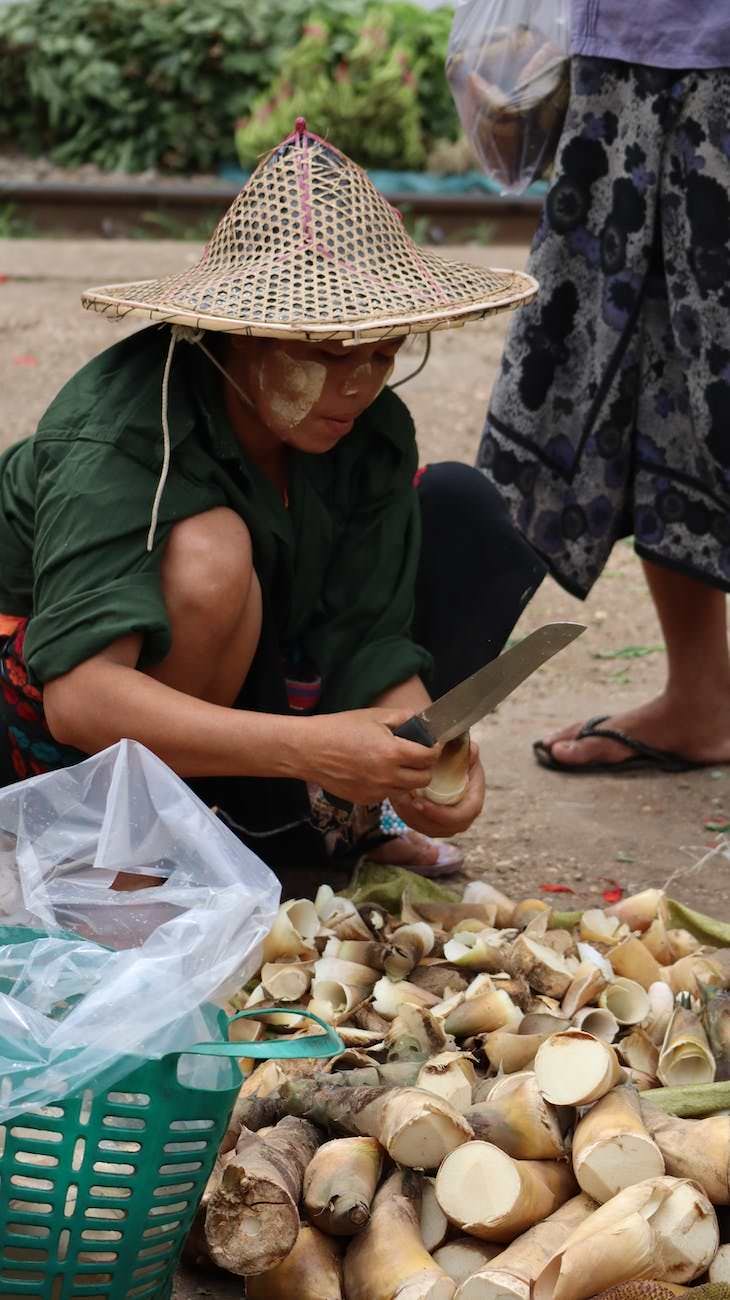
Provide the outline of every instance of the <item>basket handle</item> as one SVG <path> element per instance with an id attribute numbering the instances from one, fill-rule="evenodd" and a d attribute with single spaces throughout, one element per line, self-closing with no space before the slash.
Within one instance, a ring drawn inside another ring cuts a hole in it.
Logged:
<path id="1" fill-rule="evenodd" d="M 192 1054 L 251 1058 L 256 1059 L 284 1059 L 327 1058 L 337 1055 L 345 1050 L 345 1045 L 334 1029 L 318 1016 L 309 1011 L 288 1007 L 266 1007 L 265 1012 L 266 1016 L 277 1012 L 300 1015 L 314 1021 L 325 1030 L 322 1034 L 287 1040 L 267 1040 L 263 1042 L 215 1042 L 201 1043 L 185 1048 L 179 1055 Z M 260 1007 L 239 1012 L 229 1019 L 229 1025 L 242 1018 L 259 1018 L 262 1013 Z"/>

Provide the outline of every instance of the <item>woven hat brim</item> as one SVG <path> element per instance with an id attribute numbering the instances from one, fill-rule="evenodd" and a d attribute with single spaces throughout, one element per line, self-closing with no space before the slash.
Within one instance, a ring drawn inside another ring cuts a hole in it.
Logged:
<path id="1" fill-rule="evenodd" d="M 516 309 L 534 297 L 538 289 L 538 282 L 527 273 L 490 267 L 484 276 L 490 286 L 483 296 L 475 295 L 464 301 L 457 301 L 391 315 L 368 316 L 346 320 L 297 320 L 289 322 L 240 319 L 190 310 L 170 293 L 170 281 L 142 281 L 89 288 L 81 296 L 82 307 L 115 319 L 131 316 L 153 321 L 233 334 L 305 341 L 350 340 L 372 341 L 405 335 L 459 327 L 492 314 Z M 185 279 L 177 276 L 177 289 Z M 494 287 L 497 276 L 501 283 Z"/>

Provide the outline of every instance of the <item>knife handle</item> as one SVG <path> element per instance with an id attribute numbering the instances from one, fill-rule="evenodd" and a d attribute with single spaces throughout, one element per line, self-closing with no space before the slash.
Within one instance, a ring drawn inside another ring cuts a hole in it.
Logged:
<path id="1" fill-rule="evenodd" d="M 431 748 L 436 743 L 428 729 L 417 715 L 412 717 L 394 731 L 394 736 Z"/>
<path id="2" fill-rule="evenodd" d="M 396 737 L 405 739 L 424 746 L 430 748 L 436 743 L 425 725 L 417 716 L 413 716 L 393 733 Z M 347 812 L 351 811 L 354 805 L 349 802 L 326 792 L 327 798 L 335 807 Z"/>

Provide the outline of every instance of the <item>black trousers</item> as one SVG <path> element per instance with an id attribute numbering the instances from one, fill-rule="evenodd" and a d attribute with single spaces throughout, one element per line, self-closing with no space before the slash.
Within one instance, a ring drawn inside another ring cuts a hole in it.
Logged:
<path id="1" fill-rule="evenodd" d="M 541 559 L 512 524 L 500 494 L 480 471 L 457 461 L 430 465 L 421 477 L 418 488 L 422 513 L 422 547 L 416 590 L 414 640 L 432 653 L 435 669 L 429 687 L 435 699 L 500 653 L 521 613 L 547 572 Z M 309 798 L 303 782 L 244 778 L 192 782 L 200 797 L 222 809 L 230 827 L 265 861 L 286 879 L 287 868 L 316 870 L 328 863 L 328 880 L 333 874 L 320 836 L 309 823 Z M 237 707 L 288 713 L 283 668 L 266 612 L 260 645 Z"/>

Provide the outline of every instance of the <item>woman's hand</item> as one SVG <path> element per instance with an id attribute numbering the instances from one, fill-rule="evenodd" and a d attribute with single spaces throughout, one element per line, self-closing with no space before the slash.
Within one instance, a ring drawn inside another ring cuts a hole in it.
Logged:
<path id="1" fill-rule="evenodd" d="M 467 790 L 458 803 L 450 806 L 436 804 L 413 793 L 389 792 L 389 797 L 396 812 L 411 829 L 433 837 L 449 837 L 467 830 L 482 810 L 485 796 L 485 777 L 477 746 L 472 742 L 470 748 L 469 780 Z"/>
<path id="2" fill-rule="evenodd" d="M 297 752 L 289 755 L 290 774 L 321 785 L 329 793 L 358 804 L 374 803 L 394 794 L 403 796 L 429 784 L 432 772 L 441 752 L 441 746 L 430 748 L 394 736 L 392 730 L 412 717 L 412 709 L 380 707 L 311 717 L 300 721 L 301 743 L 297 745 Z"/>

